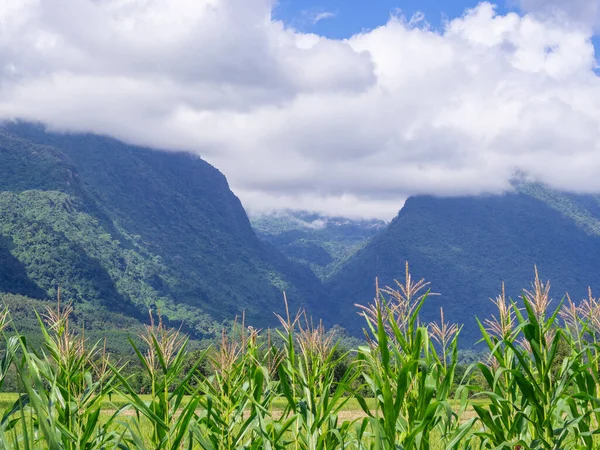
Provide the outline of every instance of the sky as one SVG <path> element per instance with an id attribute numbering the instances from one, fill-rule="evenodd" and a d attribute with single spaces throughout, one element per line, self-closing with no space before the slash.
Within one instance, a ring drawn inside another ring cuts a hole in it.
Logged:
<path id="1" fill-rule="evenodd" d="M 463 0 L 279 0 L 1 0 L 0 5 L 0 120 L 38 120 L 56 132 L 95 132 L 156 149 L 193 151 L 225 173 L 232 189 L 251 213 L 289 208 L 354 217 L 393 218 L 408 196 L 426 194 L 443 196 L 497 194 L 509 191 L 515 175 L 573 192 L 600 192 L 600 81 L 598 71 L 600 0 L 512 0 L 498 4 Z"/>
<path id="2" fill-rule="evenodd" d="M 366 30 L 372 30 L 385 24 L 389 19 L 391 15 L 403 15 L 409 18 L 417 14 L 423 14 L 432 26 L 439 27 L 445 19 L 460 17 L 466 9 L 476 7 L 479 2 L 471 0 L 407 0 L 403 1 L 389 0 L 280 0 L 273 9 L 273 17 L 286 23 L 303 32 L 315 33 L 334 39 L 344 39 Z M 504 1 L 496 6 L 498 11 L 504 13 L 512 7 Z"/>

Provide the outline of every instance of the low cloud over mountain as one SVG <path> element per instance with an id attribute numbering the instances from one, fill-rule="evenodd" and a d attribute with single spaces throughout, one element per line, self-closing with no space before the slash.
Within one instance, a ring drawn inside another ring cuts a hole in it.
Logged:
<path id="1" fill-rule="evenodd" d="M 556 188 L 577 191 L 600 191 L 600 88 L 592 39 L 598 16 L 598 2 L 521 0 L 522 13 L 497 14 L 493 5 L 485 2 L 439 28 L 431 28 L 424 18 L 391 17 L 385 25 L 341 41 L 297 31 L 272 17 L 273 0 L 6 0 L 0 3 L 0 118 L 45 121 L 54 130 L 105 133 L 140 145 L 196 151 L 223 171 L 246 206 L 252 210 L 287 207 L 316 209 L 334 214 L 391 217 L 411 194 L 461 195 L 505 191 L 514 172 L 523 172 Z"/>

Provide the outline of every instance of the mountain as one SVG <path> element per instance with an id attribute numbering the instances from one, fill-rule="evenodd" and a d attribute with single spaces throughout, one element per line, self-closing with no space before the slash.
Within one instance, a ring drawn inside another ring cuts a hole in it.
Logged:
<path id="1" fill-rule="evenodd" d="M 276 324 L 273 312 L 283 310 L 282 291 L 286 291 L 292 310 L 301 305 L 330 325 L 339 324 L 357 336 L 364 325 L 354 304 L 372 301 L 376 276 L 384 286 L 404 277 L 404 263 L 409 260 L 414 277 L 430 280 L 433 291 L 443 294 L 429 299 L 423 311 L 424 320 L 438 320 L 440 307 L 444 307 L 446 319 L 463 324 L 462 346 L 474 345 L 480 335 L 474 317 L 486 318 L 495 310 L 488 298 L 497 296 L 504 280 L 509 295 L 515 298 L 531 283 L 535 263 L 544 279 L 552 280 L 555 306 L 567 290 L 575 300 L 586 296 L 587 286 L 598 287 L 600 271 L 600 196 L 560 193 L 535 184 L 517 183 L 514 192 L 499 196 L 444 198 L 421 196 L 410 198 L 394 220 L 386 226 L 381 221 L 356 221 L 291 211 L 252 218 L 252 224 L 221 173 L 199 157 L 188 153 L 161 151 L 129 145 L 107 137 L 88 134 L 53 134 L 36 125 L 10 122 L 0 128 L 0 300 L 17 308 L 16 321 L 33 328 L 31 311 L 56 300 L 57 287 L 61 286 L 62 300 L 75 302 L 76 322 L 96 337 L 110 332 L 119 338 L 116 345 L 125 347 L 125 336 L 147 320 L 149 308 L 158 309 L 167 321 L 198 338 L 210 337 L 220 330 L 221 324 L 245 313 L 247 323 L 260 327 Z"/>
<path id="2" fill-rule="evenodd" d="M 523 288 L 530 288 L 536 264 L 542 278 L 551 280 L 555 307 L 567 291 L 576 299 L 587 297 L 587 286 L 600 288 L 600 197 L 593 195 L 572 195 L 549 190 L 540 185 L 520 183 L 514 192 L 499 196 L 488 196 L 453 198 L 438 198 L 423 196 L 410 198 L 390 225 L 361 250 L 328 281 L 329 299 L 336 304 L 340 324 L 357 333 L 363 324 L 353 304 L 370 302 L 374 296 L 374 279 L 379 276 L 380 285 L 392 285 L 395 279 L 404 280 L 405 261 L 409 261 L 413 276 L 431 281 L 431 290 L 442 295 L 428 298 L 423 311 L 424 320 L 439 320 L 439 308 L 443 306 L 446 319 L 463 324 L 462 343 L 465 347 L 473 344 L 481 337 L 474 317 L 487 318 L 496 308 L 488 299 L 500 294 L 502 281 L 506 284 L 507 294 L 516 299 L 520 297 Z"/>
<path id="3" fill-rule="evenodd" d="M 258 327 L 275 323 L 273 312 L 283 309 L 282 290 L 286 291 L 293 308 L 303 304 L 317 315 L 326 312 L 321 283 L 308 268 L 290 261 L 273 246 L 258 239 L 239 200 L 231 191 L 223 174 L 197 156 L 188 153 L 159 151 L 129 145 L 110 138 L 89 134 L 60 134 L 46 132 L 42 126 L 20 123 L 7 123 L 0 132 L 0 292 L 20 294 L 37 299 L 53 300 L 59 285 L 66 300 L 141 321 L 146 320 L 149 308 L 158 309 L 166 319 L 196 336 L 210 335 L 219 329 L 220 323 L 245 313 L 247 321 Z"/>
<path id="4" fill-rule="evenodd" d="M 325 280 L 338 270 L 340 266 L 360 249 L 374 236 L 386 226 L 385 222 L 376 219 L 368 220 L 357 220 L 341 217 L 331 217 L 305 211 L 284 210 L 266 214 L 250 216 L 252 226 L 259 237 L 275 246 L 284 254 L 292 260 L 307 265 L 320 279 Z"/>

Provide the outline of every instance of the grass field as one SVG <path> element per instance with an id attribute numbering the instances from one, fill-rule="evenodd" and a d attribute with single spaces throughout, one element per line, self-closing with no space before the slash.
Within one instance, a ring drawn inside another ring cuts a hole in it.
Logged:
<path id="1" fill-rule="evenodd" d="M 125 434 L 130 426 L 138 429 L 145 448 L 152 448 L 152 441 L 151 436 L 153 432 L 152 422 L 143 416 L 138 422 L 134 417 L 136 413 L 135 407 L 121 410 L 118 420 L 111 421 L 110 430 L 120 434 Z M 358 401 L 351 397 L 338 414 L 339 421 L 357 423 L 366 416 Z M 116 411 L 129 403 L 126 397 L 122 395 L 116 394 L 103 403 L 99 423 L 106 423 Z M 11 409 L 20 396 L 16 393 L 0 393 L 0 417 Z M 286 399 L 282 398 L 273 401 L 271 407 L 272 417 L 277 417 L 283 412 L 287 405 Z M 442 450 L 444 446 L 434 432 L 430 448 L 434 450 Z M 471 406 L 463 415 L 460 422 L 464 422 L 475 417 L 475 412 Z M 152 395 L 144 394 L 139 396 L 148 406 L 152 401 Z M 370 408 L 375 409 L 377 401 L 367 397 L 366 402 Z M 487 404 L 487 400 L 473 400 L 474 404 L 483 405 Z M 191 398 L 187 396 L 182 402 L 182 407 L 190 403 Z M 459 407 L 459 401 L 452 401 L 452 406 L 456 411 Z M 290 430 L 287 434 L 290 440 L 294 439 Z M 175 415 L 180 415 L 184 409 L 180 409 Z"/>
<path id="2" fill-rule="evenodd" d="M 108 413 L 126 405 L 129 402 L 125 396 L 118 394 L 113 394 L 110 399 L 106 399 L 102 404 L 102 409 Z M 13 406 L 20 396 L 16 393 L 0 393 L 0 415 Z M 362 409 L 357 400 L 351 397 L 343 408 L 343 412 L 349 415 L 364 416 Z M 272 404 L 273 410 L 282 410 L 286 407 L 287 403 L 284 398 L 274 400 Z M 148 394 L 139 394 L 141 400 L 149 404 L 152 400 L 152 396 Z M 480 405 L 487 405 L 489 401 L 481 399 L 472 399 L 470 403 Z M 367 405 L 371 408 L 376 407 L 376 401 L 372 398 L 365 398 Z M 454 408 L 458 408 L 460 402 L 455 400 L 450 402 Z M 182 406 L 189 403 L 190 397 L 186 396 L 182 402 Z"/>

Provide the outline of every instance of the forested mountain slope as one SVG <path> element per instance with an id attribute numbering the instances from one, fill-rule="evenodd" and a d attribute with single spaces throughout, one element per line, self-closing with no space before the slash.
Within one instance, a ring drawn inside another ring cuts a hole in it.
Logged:
<path id="1" fill-rule="evenodd" d="M 442 295 L 428 300 L 424 309 L 424 319 L 439 320 L 439 307 L 444 307 L 446 319 L 464 324 L 463 345 L 472 345 L 479 337 L 475 316 L 485 318 L 495 310 L 489 298 L 500 294 L 502 281 L 506 283 L 507 293 L 515 299 L 520 296 L 522 288 L 529 288 L 534 275 L 534 263 L 538 266 L 541 278 L 551 280 L 555 307 L 567 290 L 576 301 L 587 295 L 587 286 L 600 290 L 600 197 L 591 195 L 572 195 L 551 191 L 538 185 L 520 184 L 516 192 L 504 195 L 456 198 L 413 197 L 409 199 L 389 227 L 355 255 L 328 283 L 331 300 L 337 303 L 340 323 L 357 333 L 363 323 L 356 313 L 355 303 L 367 303 L 374 297 L 374 278 L 380 277 L 380 285 L 392 285 L 394 279 L 403 280 L 405 260 L 409 261 L 414 277 L 424 277 L 432 283 L 432 290 Z"/>
<path id="2" fill-rule="evenodd" d="M 515 298 L 531 283 L 535 263 L 543 278 L 552 280 L 555 306 L 567 290 L 575 300 L 585 296 L 588 286 L 600 288 L 600 196 L 559 193 L 534 184 L 519 183 L 515 192 L 504 195 L 454 198 L 411 197 L 395 219 L 382 229 L 381 224 L 328 219 L 306 213 L 288 213 L 253 221 L 265 243 L 256 236 L 241 204 L 229 188 L 225 176 L 197 156 L 178 152 L 166 152 L 131 146 L 109 138 L 93 135 L 47 133 L 40 126 L 18 123 L 0 127 L 0 292 L 54 302 L 58 285 L 64 301 L 75 301 L 83 318 L 97 311 L 117 333 L 124 333 L 121 317 L 138 324 L 148 318 L 148 309 L 158 309 L 170 322 L 197 337 L 210 336 L 220 329 L 221 323 L 245 312 L 247 322 L 259 327 L 275 324 L 273 311 L 283 311 L 282 290 L 287 292 L 292 311 L 301 304 L 330 325 L 340 324 L 358 336 L 364 324 L 354 304 L 372 301 L 376 276 L 383 286 L 403 277 L 405 260 L 409 260 L 414 277 L 425 277 L 442 296 L 430 298 L 424 310 L 424 320 L 436 320 L 443 305 L 447 319 L 464 324 L 463 345 L 472 345 L 479 335 L 474 317 L 485 318 L 494 311 L 489 298 L 498 295 L 504 280 L 508 294 Z M 311 269 L 327 281 L 324 286 Z"/>
<path id="3" fill-rule="evenodd" d="M 36 298 L 53 299 L 60 284 L 64 298 L 145 320 L 149 308 L 159 309 L 170 321 L 183 324 L 185 330 L 198 335 L 211 334 L 222 320 L 231 319 L 245 311 L 247 320 L 258 327 L 274 323 L 272 311 L 282 311 L 282 290 L 286 290 L 293 307 L 304 304 L 323 314 L 322 285 L 308 268 L 291 262 L 274 248 L 256 238 L 243 208 L 220 172 L 198 157 L 187 153 L 163 152 L 132 146 L 102 136 L 46 133 L 42 127 L 20 123 L 4 125 L 0 137 L 0 291 L 27 295 Z"/>

